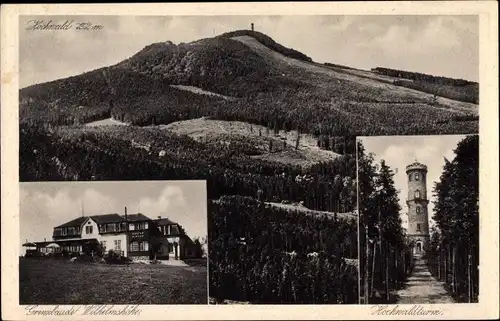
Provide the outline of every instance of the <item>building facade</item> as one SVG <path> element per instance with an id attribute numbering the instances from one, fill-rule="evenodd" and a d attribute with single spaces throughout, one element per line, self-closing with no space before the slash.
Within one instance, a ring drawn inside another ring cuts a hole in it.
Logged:
<path id="1" fill-rule="evenodd" d="M 406 201 L 408 208 L 408 235 L 413 245 L 413 252 L 416 254 L 424 254 L 429 242 L 429 232 L 428 209 L 429 201 L 427 197 L 427 186 L 426 182 L 427 170 L 427 165 L 416 162 L 406 166 L 406 172 L 408 180 L 408 196 Z"/>
<path id="2" fill-rule="evenodd" d="M 155 258 L 160 260 L 173 259 L 183 259 L 197 256 L 195 245 L 180 225 L 165 218 L 158 217 L 158 219 L 154 220 L 140 213 L 128 215 L 125 208 L 125 215 L 115 213 L 80 217 L 55 227 L 53 231 L 52 241 L 35 242 L 38 251 L 44 253 L 67 253 L 72 256 L 101 251 L 105 253 L 111 250 L 121 255 L 136 260 L 150 260 Z"/>

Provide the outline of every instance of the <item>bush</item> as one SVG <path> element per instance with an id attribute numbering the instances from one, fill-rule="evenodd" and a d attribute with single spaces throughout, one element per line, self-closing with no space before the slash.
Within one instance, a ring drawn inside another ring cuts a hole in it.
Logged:
<path id="1" fill-rule="evenodd" d="M 130 258 L 123 256 L 120 254 L 112 250 L 111 250 L 106 254 L 105 254 L 103 258 L 106 264 L 128 264 L 132 262 L 132 261 Z"/>

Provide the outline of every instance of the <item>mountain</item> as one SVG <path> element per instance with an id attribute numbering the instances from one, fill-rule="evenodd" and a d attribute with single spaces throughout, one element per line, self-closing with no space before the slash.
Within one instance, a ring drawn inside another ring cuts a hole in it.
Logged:
<path id="1" fill-rule="evenodd" d="M 113 66 L 99 69 L 76 76 L 20 89 L 21 121 L 41 121 L 57 124 L 83 123 L 112 116 L 119 120 L 137 125 L 162 124 L 205 116 L 225 120 L 238 120 L 284 130 L 296 129 L 319 137 L 323 135 L 330 136 L 392 134 L 464 133 L 477 130 L 477 105 L 442 97 L 396 84 L 396 78 L 380 74 L 379 69 L 374 72 L 343 68 L 336 68 L 334 64 L 325 65 L 314 62 L 303 53 L 284 47 L 262 33 L 242 30 L 177 46 L 169 41 L 149 45 L 133 56 Z M 214 94 L 200 96 L 200 91 Z M 235 99 L 220 99 L 224 96 Z"/>

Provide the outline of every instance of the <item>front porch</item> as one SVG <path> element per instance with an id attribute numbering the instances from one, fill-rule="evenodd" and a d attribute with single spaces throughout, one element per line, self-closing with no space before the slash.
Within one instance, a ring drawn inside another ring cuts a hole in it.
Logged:
<path id="1" fill-rule="evenodd" d="M 40 254 L 42 256 L 75 256 L 82 255 L 86 253 L 93 255 L 99 252 L 99 247 L 100 245 L 97 239 L 79 239 L 75 240 L 65 240 L 51 241 L 37 242 L 31 243 L 36 246 L 27 247 L 26 256 L 31 256 L 36 253 Z"/>

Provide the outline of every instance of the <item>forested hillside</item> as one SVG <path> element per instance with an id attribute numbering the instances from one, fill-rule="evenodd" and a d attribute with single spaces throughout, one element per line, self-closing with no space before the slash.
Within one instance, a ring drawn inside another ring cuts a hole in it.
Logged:
<path id="1" fill-rule="evenodd" d="M 240 197 L 223 197 L 218 200 L 209 202 L 209 220 L 210 286 L 209 295 L 221 303 L 225 300 L 247 301 L 253 303 L 280 304 L 357 304 L 357 265 L 352 263 L 357 260 L 357 220 L 338 220 L 326 217 L 311 217 L 298 212 L 289 211 L 266 205 L 253 199 Z"/>
<path id="2" fill-rule="evenodd" d="M 239 195 L 250 196 L 263 201 L 274 201 L 289 200 L 298 202 L 303 201 L 305 206 L 314 209 L 329 211 L 346 212 L 352 211 L 355 206 L 355 157 L 347 155 L 330 162 L 321 163 L 306 169 L 299 167 L 252 159 L 248 154 L 249 150 L 242 145 L 226 145 L 215 142 L 205 143 L 198 142 L 188 137 L 152 128 L 137 128 L 126 126 L 117 126 L 111 130 L 99 128 L 84 128 L 63 127 L 57 130 L 49 130 L 35 129 L 29 126 L 20 126 L 20 140 L 28 143 L 20 145 L 20 181 L 55 180 L 80 180 L 207 179 L 208 197 L 215 198 L 225 195 Z"/>

